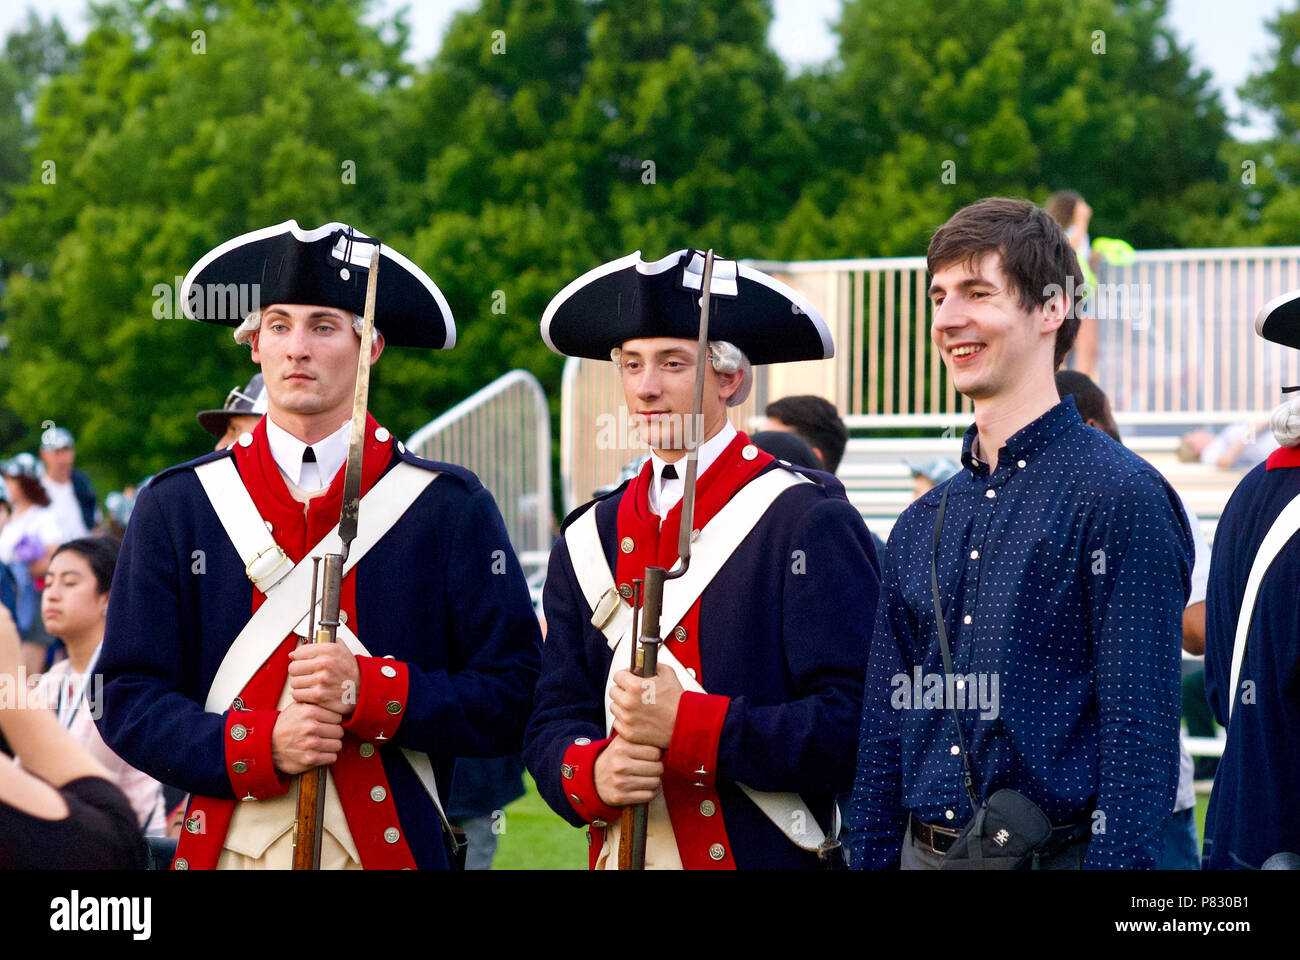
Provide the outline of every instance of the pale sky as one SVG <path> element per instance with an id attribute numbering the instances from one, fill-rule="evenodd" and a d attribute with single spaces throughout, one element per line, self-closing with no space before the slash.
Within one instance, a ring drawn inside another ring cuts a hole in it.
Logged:
<path id="1" fill-rule="evenodd" d="M 1230 116 L 1235 118 L 1233 134 L 1245 138 L 1263 136 L 1268 130 L 1259 117 L 1242 117 L 1243 108 L 1234 91 L 1267 53 L 1270 37 L 1263 24 L 1280 10 L 1294 6 L 1295 0 L 1169 0 L 1169 21 L 1184 44 L 1190 43 L 1196 64 L 1210 70 Z M 775 17 L 770 34 L 771 44 L 793 70 L 827 60 L 836 55 L 836 39 L 829 26 L 840 16 L 841 0 L 774 0 Z M 411 57 L 419 62 L 437 52 L 445 28 L 456 11 L 476 8 L 479 0 L 376 0 L 375 11 L 384 16 L 404 6 L 410 6 Z M 75 40 L 84 36 L 86 0 L 41 0 L 38 6 L 43 17 L 57 14 Z M 33 4 L 19 0 L 0 5 L 0 35 L 26 19 L 26 8 Z"/>

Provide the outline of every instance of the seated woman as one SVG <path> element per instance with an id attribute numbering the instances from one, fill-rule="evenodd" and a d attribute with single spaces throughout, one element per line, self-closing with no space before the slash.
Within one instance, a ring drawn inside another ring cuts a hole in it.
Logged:
<path id="1" fill-rule="evenodd" d="M 49 563 L 41 609 L 45 628 L 51 636 L 62 640 L 69 656 L 46 672 L 37 690 L 44 701 L 55 707 L 60 724 L 106 768 L 110 778 L 127 797 L 145 836 L 163 836 L 166 829 L 161 785 L 151 777 L 128 764 L 105 744 L 94 722 L 103 681 L 96 682 L 94 669 L 104 635 L 111 584 L 121 544 L 110 536 L 75 539 L 58 547 Z"/>
<path id="2" fill-rule="evenodd" d="M 108 771 L 59 724 L 57 717 L 20 683 L 18 631 L 8 611 L 0 605 L 0 682 L 15 695 L 0 697 L 0 732 L 22 765 L 0 753 L 0 869 L 144 869 L 147 852 L 134 815 L 123 794 L 108 780 Z"/>

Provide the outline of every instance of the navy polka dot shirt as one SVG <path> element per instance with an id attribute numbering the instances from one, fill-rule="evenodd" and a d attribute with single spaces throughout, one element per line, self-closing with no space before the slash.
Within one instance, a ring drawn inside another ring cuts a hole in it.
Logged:
<path id="1" fill-rule="evenodd" d="M 1056 825 L 1092 821 L 1085 867 L 1152 867 L 1174 799 L 1178 770 L 1181 619 L 1189 588 L 1192 542 L 1177 496 L 1154 468 L 1100 431 L 1083 424 L 1070 397 L 1009 438 L 993 470 L 971 454 L 977 428 L 965 432 L 961 472 L 951 479 L 938 557 L 938 578 L 954 672 L 945 678 L 933 609 L 930 574 L 935 520 L 944 484 L 932 490 L 902 513 L 889 540 L 866 680 L 858 767 L 846 831 L 852 863 L 857 867 L 882 868 L 897 865 L 909 813 L 928 823 L 959 829 L 971 817 L 951 705 L 958 706 L 980 801 L 1002 787 L 1014 788 L 1039 805 Z"/>

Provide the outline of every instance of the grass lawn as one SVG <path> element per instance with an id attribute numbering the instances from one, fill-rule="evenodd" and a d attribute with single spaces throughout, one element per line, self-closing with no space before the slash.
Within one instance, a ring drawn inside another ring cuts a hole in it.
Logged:
<path id="1" fill-rule="evenodd" d="M 573 827 L 554 813 L 540 796 L 531 777 L 525 773 L 526 794 L 506 808 L 504 822 L 505 832 L 500 834 L 493 869 L 525 869 L 534 870 L 557 869 L 587 869 L 588 853 L 585 830 Z"/>

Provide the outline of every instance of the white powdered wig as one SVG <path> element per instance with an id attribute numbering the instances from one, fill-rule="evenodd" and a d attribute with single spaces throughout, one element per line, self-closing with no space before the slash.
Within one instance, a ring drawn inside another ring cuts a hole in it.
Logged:
<path id="1" fill-rule="evenodd" d="M 717 373 L 728 374 L 741 370 L 743 375 L 739 387 L 726 402 L 727 407 L 735 407 L 744 403 L 752 390 L 753 382 L 753 372 L 751 362 L 737 346 L 725 341 L 708 341 L 709 360 Z M 621 349 L 615 346 L 610 353 L 611 360 L 617 365 L 621 358 Z"/>
<path id="2" fill-rule="evenodd" d="M 1270 425 L 1275 438 L 1282 447 L 1300 447 L 1300 393 L 1295 393 L 1287 400 L 1273 410 L 1270 417 Z"/>
<path id="3" fill-rule="evenodd" d="M 249 314 L 240 325 L 233 332 L 233 338 L 237 344 L 248 344 L 253 333 L 260 330 L 261 318 L 261 310 Z M 355 332 L 360 338 L 364 323 L 364 317 L 352 313 L 353 321 L 352 325 Z"/>

